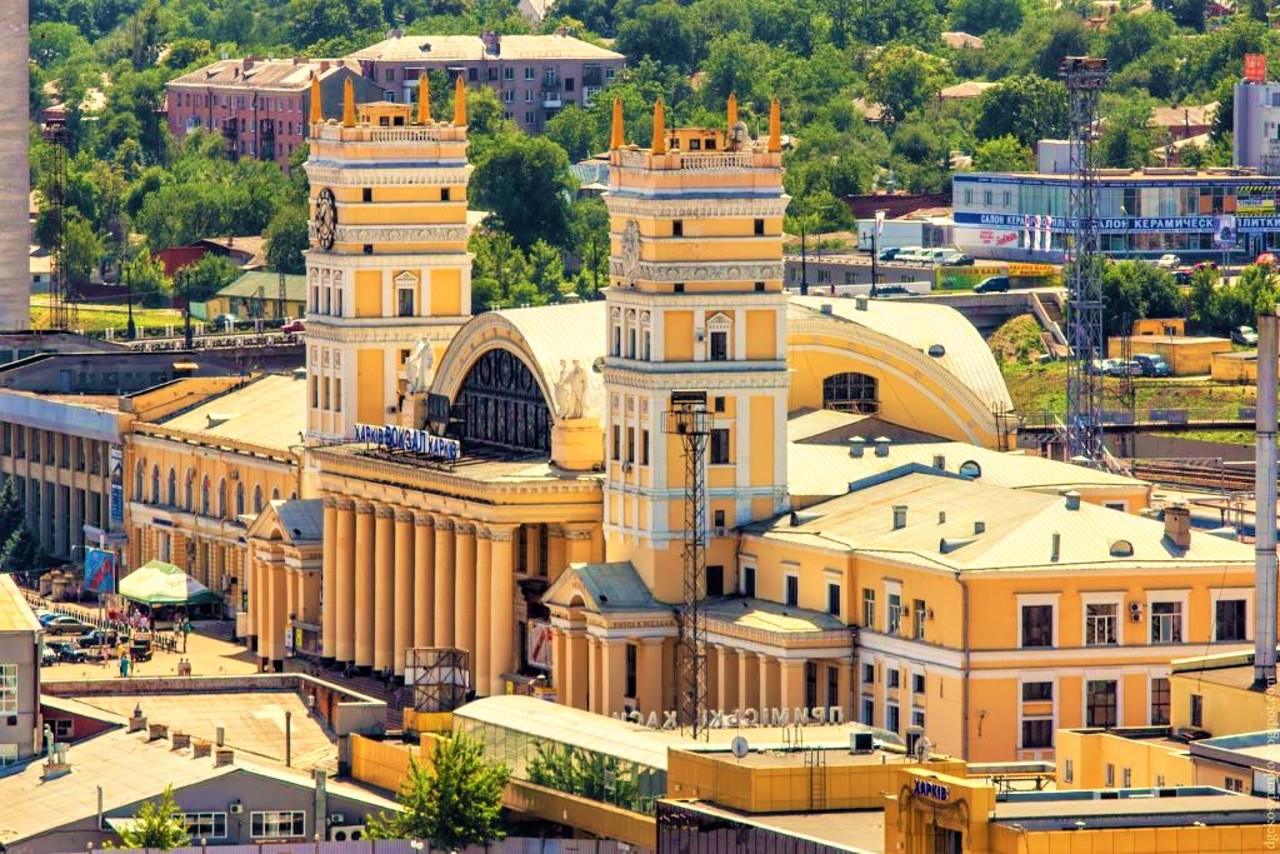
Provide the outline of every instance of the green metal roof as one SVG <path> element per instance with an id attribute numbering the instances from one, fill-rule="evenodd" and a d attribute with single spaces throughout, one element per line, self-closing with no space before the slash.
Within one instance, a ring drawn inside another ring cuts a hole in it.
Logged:
<path id="1" fill-rule="evenodd" d="M 279 274 L 274 272 L 258 271 L 249 271 L 217 293 L 221 297 L 251 298 L 257 296 L 260 287 L 263 292 L 263 298 L 269 301 L 278 299 L 279 291 Z M 306 302 L 306 276 L 299 274 L 285 274 L 286 300 L 291 301 Z"/>

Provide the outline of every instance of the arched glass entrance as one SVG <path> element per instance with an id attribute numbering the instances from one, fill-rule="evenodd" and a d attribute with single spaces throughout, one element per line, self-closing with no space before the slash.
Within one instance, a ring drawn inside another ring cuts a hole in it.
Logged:
<path id="1" fill-rule="evenodd" d="M 463 381 L 456 400 L 462 411 L 460 437 L 464 442 L 491 446 L 521 452 L 550 453 L 551 414 L 535 377 L 520 359 L 504 349 L 493 349 L 481 356 L 471 368 Z"/>

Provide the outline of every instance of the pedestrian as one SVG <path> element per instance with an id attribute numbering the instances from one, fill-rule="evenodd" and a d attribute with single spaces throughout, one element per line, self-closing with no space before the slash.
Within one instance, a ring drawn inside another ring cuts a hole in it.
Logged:
<path id="1" fill-rule="evenodd" d="M 120 675 L 123 678 L 129 676 L 129 670 L 130 658 L 127 652 L 126 652 L 121 655 L 119 663 Z"/>

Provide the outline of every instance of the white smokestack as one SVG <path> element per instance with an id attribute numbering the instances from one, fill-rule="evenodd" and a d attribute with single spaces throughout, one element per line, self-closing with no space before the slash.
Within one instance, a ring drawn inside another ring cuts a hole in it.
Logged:
<path id="1" fill-rule="evenodd" d="M 28 216 L 28 0 L 6 0 L 0 19 L 0 330 L 27 329 L 30 325 L 29 227 Z"/>
<path id="2" fill-rule="evenodd" d="M 1263 689 L 1276 683 L 1277 609 L 1277 556 L 1276 552 L 1277 474 L 1277 366 L 1280 332 L 1274 306 L 1270 313 L 1258 316 L 1258 378 L 1256 415 L 1255 520 L 1255 640 L 1254 685 Z"/>

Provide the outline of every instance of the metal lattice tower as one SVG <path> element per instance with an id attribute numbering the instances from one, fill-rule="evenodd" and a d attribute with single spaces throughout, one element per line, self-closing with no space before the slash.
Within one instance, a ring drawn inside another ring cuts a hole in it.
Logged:
<path id="1" fill-rule="evenodd" d="M 665 414 L 664 432 L 681 437 L 685 460 L 685 533 L 683 549 L 683 605 L 681 613 L 679 666 L 681 676 L 678 710 L 680 728 L 689 728 L 694 738 L 706 738 L 707 709 L 706 617 L 702 602 L 706 588 L 706 513 L 705 458 L 712 420 L 706 408 L 706 391 L 675 391 L 671 397 L 671 410 Z"/>
<path id="2" fill-rule="evenodd" d="M 1095 156 L 1100 94 L 1108 74 L 1106 59 L 1087 57 L 1066 57 L 1060 68 L 1068 92 L 1070 113 L 1069 152 L 1071 176 L 1068 207 L 1073 227 L 1066 270 L 1068 291 L 1068 337 L 1071 350 L 1068 373 L 1066 433 L 1068 453 L 1071 458 L 1097 463 L 1103 458 L 1102 412 L 1103 380 L 1096 364 L 1105 354 L 1099 230 L 1098 169 Z"/>
<path id="3" fill-rule="evenodd" d="M 50 249 L 51 269 L 49 295 L 49 328 L 65 330 L 72 326 L 74 309 L 69 298 L 69 287 L 65 264 L 65 240 L 66 218 L 64 203 L 66 191 L 66 127 L 62 118 L 52 118 L 42 126 L 42 137 L 51 144 L 49 196 L 48 200 L 52 242 Z"/>

